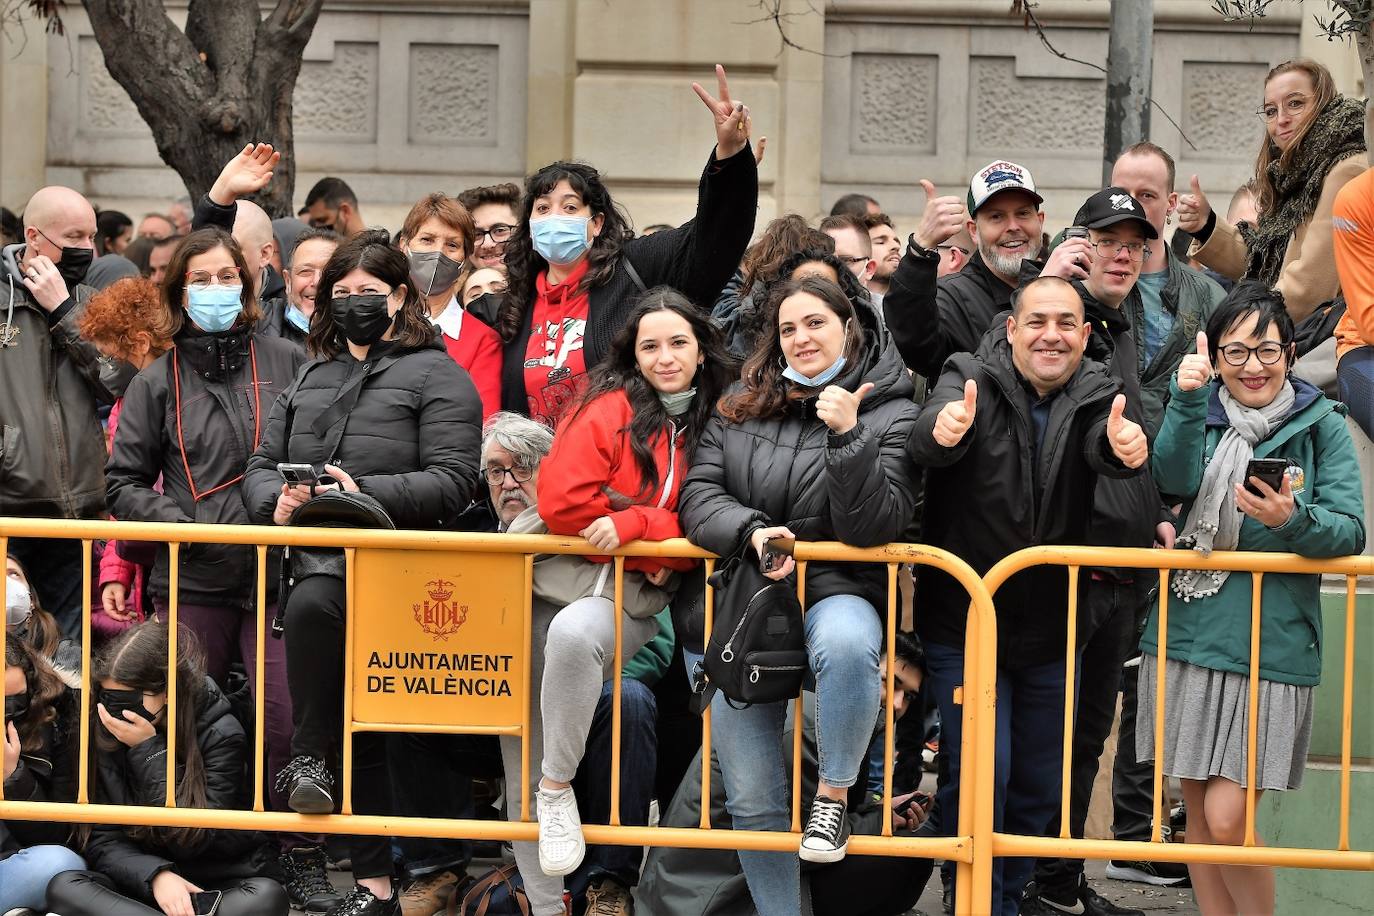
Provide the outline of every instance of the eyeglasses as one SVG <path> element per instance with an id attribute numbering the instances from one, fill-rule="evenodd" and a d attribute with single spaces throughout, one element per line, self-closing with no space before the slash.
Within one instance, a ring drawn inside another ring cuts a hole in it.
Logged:
<path id="1" fill-rule="evenodd" d="M 1310 104 L 1310 99 L 1304 96 L 1294 96 L 1284 100 L 1281 104 L 1282 111 L 1291 116 L 1295 116 L 1301 113 Z M 1280 115 L 1280 106 L 1269 104 L 1257 109 L 1256 113 L 1266 122 L 1273 122 Z"/>
<path id="2" fill-rule="evenodd" d="M 530 468 L 518 467 L 511 468 L 495 466 L 488 466 L 484 472 L 487 482 L 492 486 L 498 486 L 502 484 L 507 473 L 518 484 L 526 483 L 532 478 L 534 470 Z"/>
<path id="3" fill-rule="evenodd" d="M 493 244 L 499 244 L 507 242 L 514 232 L 516 227 L 506 224 L 497 223 L 484 230 L 479 228 L 475 229 L 475 242 L 486 238 Z"/>
<path id="4" fill-rule="evenodd" d="M 1254 354 L 1261 364 L 1266 366 L 1275 364 L 1284 356 L 1285 348 L 1281 343 L 1273 341 L 1264 341 L 1256 347 L 1250 347 L 1240 343 L 1232 343 L 1219 348 L 1219 353 L 1227 364 L 1236 367 L 1241 367 L 1247 364 L 1251 354 Z"/>
<path id="5" fill-rule="evenodd" d="M 946 244 L 936 245 L 937 250 L 944 251 L 951 250 L 956 251 L 965 257 L 969 256 L 970 252 L 961 246 Z"/>
<path id="6" fill-rule="evenodd" d="M 240 271 L 236 268 L 225 268 L 216 273 L 201 270 L 191 271 L 186 274 L 187 285 L 194 288 L 202 289 L 214 284 L 225 286 L 242 286 L 242 279 Z"/>
<path id="7" fill-rule="evenodd" d="M 1140 262 L 1152 253 L 1150 247 L 1142 243 L 1128 243 L 1105 239 L 1092 244 L 1098 256 L 1107 259 L 1114 259 L 1122 250 L 1126 251 L 1131 262 Z"/>

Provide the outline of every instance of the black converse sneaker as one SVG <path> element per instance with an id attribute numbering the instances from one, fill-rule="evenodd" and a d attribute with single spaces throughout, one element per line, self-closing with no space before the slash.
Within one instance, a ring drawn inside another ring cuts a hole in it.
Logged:
<path id="1" fill-rule="evenodd" d="M 390 897 L 384 900 L 378 899 L 369 889 L 357 884 L 340 903 L 328 912 L 327 916 L 401 916 L 400 896 L 398 884 L 393 878 Z"/>
<path id="2" fill-rule="evenodd" d="M 310 914 L 325 913 L 340 903 L 343 898 L 333 887 L 327 876 L 324 851 L 319 847 L 299 847 L 282 852 L 279 861 L 285 875 L 284 887 L 292 907 Z"/>
<path id="3" fill-rule="evenodd" d="M 845 802 L 818 796 L 814 799 L 799 852 L 799 857 L 806 862 L 829 863 L 841 860 L 846 855 L 849 826 L 846 816 L 847 806 Z"/>
<path id="4" fill-rule="evenodd" d="M 279 773 L 276 780 L 276 790 L 288 793 L 288 806 L 295 812 L 305 814 L 331 814 L 334 810 L 334 802 L 331 792 L 334 780 L 322 759 L 308 756 L 296 756 Z"/>

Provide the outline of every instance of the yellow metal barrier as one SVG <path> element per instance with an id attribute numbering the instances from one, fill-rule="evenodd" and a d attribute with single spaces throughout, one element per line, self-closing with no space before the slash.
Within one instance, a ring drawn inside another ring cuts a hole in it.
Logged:
<path id="1" fill-rule="evenodd" d="M 1066 857 L 1357 870 L 1374 870 L 1374 851 L 1351 851 L 1349 830 L 1354 667 L 1356 577 L 1374 575 L 1374 557 L 1360 556 L 1318 560 L 1269 552 L 1216 552 L 1207 558 L 1192 552 L 1143 549 L 1043 546 L 1018 551 L 999 562 L 983 579 L 991 596 L 1013 575 L 1028 568 L 1047 565 L 1067 567 L 1070 582 L 1066 655 L 1066 685 L 1073 685 L 1076 653 L 1077 580 L 1082 567 L 1120 567 L 1158 571 L 1160 588 L 1154 741 L 1157 750 L 1154 769 L 1154 824 L 1150 843 L 1076 839 L 1069 836 L 1069 807 L 1074 691 L 1065 690 L 1060 836 L 1034 837 L 993 833 L 990 853 L 995 856 Z M 1250 671 L 1259 669 L 1262 576 L 1267 573 L 1300 573 L 1344 576 L 1347 584 L 1343 692 L 1340 819 L 1337 840 L 1333 849 L 1262 847 L 1255 845 L 1255 780 L 1259 677 L 1249 678 L 1247 773 L 1245 843 L 1241 846 L 1163 843 L 1161 750 L 1164 746 L 1165 685 L 1169 604 L 1169 571 L 1184 565 L 1190 569 L 1225 570 L 1253 573 L 1250 655 Z M 985 629 L 978 643 L 979 666 L 996 666 L 996 632 Z M 992 783 L 979 783 L 979 792 L 991 793 Z"/>
<path id="2" fill-rule="evenodd" d="M 11 537 L 81 540 L 83 556 L 83 695 L 90 697 L 91 541 L 105 538 L 170 544 L 169 668 L 175 666 L 177 630 L 177 561 L 180 545 L 196 543 L 252 545 L 257 553 L 257 663 L 255 684 L 254 789 L 252 811 L 179 809 L 175 797 L 175 729 L 168 730 L 166 807 L 158 808 L 91 804 L 88 766 L 89 702 L 83 702 L 77 803 L 6 802 L 0 787 L 0 818 L 90 823 L 534 841 L 538 825 L 529 822 L 528 791 L 522 791 L 520 823 L 352 814 L 352 736 L 358 732 L 421 732 L 529 735 L 529 667 L 533 564 L 535 554 L 599 554 L 581 538 L 532 535 L 296 528 L 0 518 L 0 552 Z M 269 545 L 343 548 L 347 574 L 342 814 L 323 816 L 264 811 L 264 684 L 267 595 L 266 558 Z M 884 806 L 890 810 L 892 791 L 897 567 L 904 563 L 939 568 L 961 582 L 971 597 L 963 693 L 964 751 L 959 819 L 955 836 L 939 838 L 893 837 L 889 818 L 879 836 L 853 836 L 848 843 L 851 854 L 944 858 L 957 864 L 959 916 L 990 912 L 994 755 L 975 750 L 993 747 L 995 665 L 977 650 L 996 634 L 991 601 L 980 577 L 958 557 L 934 548 L 901 544 L 863 550 L 835 543 L 798 543 L 795 548 L 800 592 L 809 561 L 879 563 L 887 566 L 887 673 L 885 681 Z M 459 579 L 476 594 L 492 596 L 501 618 L 481 631 L 519 646 L 515 676 L 504 680 L 521 708 L 516 722 L 502 703 L 482 712 L 479 722 L 451 721 L 472 705 L 449 701 L 444 717 L 409 699 L 400 713 L 384 718 L 369 693 L 387 694 L 385 680 L 373 692 L 367 680 L 359 702 L 358 653 L 370 640 L 398 638 L 392 626 L 369 611 L 378 601 L 396 602 L 397 572 L 409 586 L 420 582 L 432 588 L 432 604 L 416 603 L 417 623 L 447 639 L 462 625 L 450 600 Z M 699 829 L 619 826 L 622 655 L 621 608 L 625 556 L 700 557 L 711 571 L 715 557 L 681 539 L 666 542 L 633 542 L 614 552 L 616 641 L 612 724 L 611 825 L 584 825 L 589 842 L 607 844 L 796 851 L 800 841 L 801 707 L 797 703 L 793 772 L 792 832 L 757 832 L 710 829 L 710 712 L 703 715 L 702 821 Z M 176 677 L 169 677 L 167 721 L 176 721 Z M 523 785 L 529 786 L 528 741 L 524 741 L 521 765 Z M 705 609 L 708 633 L 715 604 L 708 588 Z M 484 558 L 480 568 L 458 568 L 474 557 Z M 369 717 L 358 722 L 355 705 Z M 0 627 L 0 654 L 6 635 Z"/>

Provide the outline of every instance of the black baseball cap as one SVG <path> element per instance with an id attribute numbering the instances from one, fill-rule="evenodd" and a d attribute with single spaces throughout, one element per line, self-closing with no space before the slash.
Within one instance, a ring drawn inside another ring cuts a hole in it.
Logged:
<path id="1" fill-rule="evenodd" d="M 1076 214 L 1073 224 L 1092 229 L 1102 229 L 1130 219 L 1138 222 L 1146 239 L 1158 239 L 1158 232 L 1145 216 L 1143 206 L 1129 192 L 1119 187 L 1108 187 L 1091 195 Z"/>

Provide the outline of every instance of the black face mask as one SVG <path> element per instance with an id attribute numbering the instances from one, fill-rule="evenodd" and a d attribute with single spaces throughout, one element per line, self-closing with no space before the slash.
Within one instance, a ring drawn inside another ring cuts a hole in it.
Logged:
<path id="1" fill-rule="evenodd" d="M 29 699 L 27 693 L 12 695 L 6 695 L 4 705 L 4 717 L 6 721 L 14 721 L 22 719 L 27 713 L 29 708 Z"/>
<path id="2" fill-rule="evenodd" d="M 369 346 L 380 340 L 394 322 L 394 317 L 387 314 L 387 295 L 381 294 L 353 295 L 331 300 L 331 313 L 334 320 L 349 341 L 360 346 Z"/>
<path id="3" fill-rule="evenodd" d="M 62 252 L 56 266 L 70 293 L 77 284 L 83 282 L 93 260 L 94 254 L 93 249 L 63 246 L 59 246 L 39 230 L 40 235 L 55 247 L 59 247 Z"/>
<path id="4" fill-rule="evenodd" d="M 99 700 L 111 717 L 123 722 L 129 721 L 123 714 L 125 710 L 130 710 L 151 723 L 155 722 L 155 715 L 147 710 L 143 705 L 143 692 L 139 690 L 121 690 L 100 688 L 99 693 Z"/>

